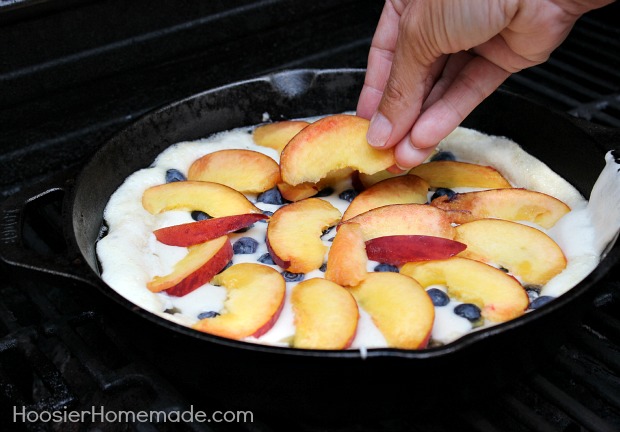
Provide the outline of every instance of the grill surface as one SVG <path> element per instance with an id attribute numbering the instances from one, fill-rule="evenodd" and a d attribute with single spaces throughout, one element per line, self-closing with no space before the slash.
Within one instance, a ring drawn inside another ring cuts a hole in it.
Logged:
<path id="1" fill-rule="evenodd" d="M 163 104 L 213 86 L 292 67 L 364 67 L 369 44 L 382 2 L 316 1 L 311 4 L 291 1 L 265 1 L 207 2 L 199 7 L 185 2 L 163 2 L 156 7 L 145 1 L 21 1 L 0 1 L 0 35 L 6 42 L 0 48 L 0 143 L 0 189 L 5 196 L 34 182 L 60 173 L 70 177 L 107 136 L 145 112 Z M 11 424 L 13 406 L 25 406 L 27 410 L 86 410 L 102 404 L 108 410 L 218 410 L 217 389 L 207 387 L 198 395 L 165 378 L 156 365 L 147 363 L 123 336 L 123 323 L 116 320 L 114 308 L 79 285 L 64 280 L 40 279 L 0 266 L 0 398 L 2 430 L 48 430 L 44 423 Z M 599 291 L 581 326 L 548 367 L 503 392 L 461 407 L 444 407 L 425 418 L 395 418 L 368 423 L 319 425 L 257 417 L 250 423 L 115 424 L 56 425 L 56 430 L 112 430 L 265 431 L 288 430 L 313 431 L 532 431 L 620 431 L 620 271 L 618 267 Z M 620 31 L 612 20 L 619 8 L 617 4 L 583 18 L 548 63 L 511 77 L 505 86 L 555 108 L 606 126 L 620 127 Z M 65 252 L 60 228 L 60 196 L 30 207 L 24 233 L 27 245 L 45 255 Z"/>

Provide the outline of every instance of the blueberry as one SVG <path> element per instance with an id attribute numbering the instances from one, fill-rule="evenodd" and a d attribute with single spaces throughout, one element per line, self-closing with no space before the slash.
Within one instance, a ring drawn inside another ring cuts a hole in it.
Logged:
<path id="1" fill-rule="evenodd" d="M 258 202 L 262 202 L 268 204 L 281 205 L 286 202 L 277 187 L 268 190 L 258 195 L 257 200 Z"/>
<path id="2" fill-rule="evenodd" d="M 541 287 L 537 285 L 527 285 L 526 287 L 525 285 L 525 290 L 528 296 L 530 302 L 532 302 L 539 297 L 540 293 Z"/>
<path id="3" fill-rule="evenodd" d="M 333 238 L 328 239 L 328 242 L 333 242 L 335 238 L 336 237 L 331 237 Z"/>
<path id="4" fill-rule="evenodd" d="M 451 152 L 447 151 L 441 151 L 431 157 L 430 161 L 455 161 L 456 159 L 455 155 Z"/>
<path id="5" fill-rule="evenodd" d="M 258 262 L 265 264 L 271 265 L 275 265 L 275 263 L 273 260 L 273 259 L 269 253 L 265 253 L 258 258 Z"/>
<path id="6" fill-rule="evenodd" d="M 234 254 L 250 254 L 255 253 L 258 247 L 258 242 L 254 239 L 250 237 L 242 237 L 233 243 L 233 250 Z"/>
<path id="7" fill-rule="evenodd" d="M 238 230 L 234 231 L 234 233 L 243 233 L 248 231 L 255 226 L 253 224 L 247 227 L 242 228 Z"/>
<path id="8" fill-rule="evenodd" d="M 281 273 L 287 283 L 288 282 L 297 282 L 301 281 L 305 278 L 305 274 L 303 273 L 294 273 L 286 271 L 284 271 Z"/>
<path id="9" fill-rule="evenodd" d="M 323 263 L 319 269 L 322 272 L 326 272 L 327 267 L 327 263 Z"/>
<path id="10" fill-rule="evenodd" d="M 470 303 L 464 303 L 459 305 L 454 308 L 454 313 L 457 315 L 467 319 L 472 322 L 478 321 L 481 317 L 481 312 L 479 308 L 475 305 Z"/>
<path id="11" fill-rule="evenodd" d="M 191 216 L 195 221 L 199 221 L 209 219 L 213 218 L 212 217 L 206 213 L 202 211 L 197 211 L 197 210 L 191 212 Z"/>
<path id="12" fill-rule="evenodd" d="M 318 192 L 315 196 L 316 197 L 327 197 L 333 194 L 334 193 L 334 189 L 330 187 L 326 187 Z"/>
<path id="13" fill-rule="evenodd" d="M 432 289 L 427 290 L 427 293 L 431 299 L 434 306 L 443 306 L 447 305 L 450 301 L 449 297 L 446 293 L 439 289 L 435 288 L 430 288 Z"/>
<path id="14" fill-rule="evenodd" d="M 174 182 L 183 181 L 187 180 L 187 179 L 184 174 L 179 171 L 175 169 L 167 169 L 165 177 L 166 183 L 170 183 Z"/>
<path id="15" fill-rule="evenodd" d="M 389 264 L 382 263 L 377 265 L 374 269 L 375 272 L 393 272 L 398 273 L 399 271 L 397 267 Z"/>
<path id="16" fill-rule="evenodd" d="M 447 196 L 448 200 L 452 200 L 456 194 L 453 190 L 446 188 L 437 188 L 435 192 L 431 197 L 431 201 L 432 201 L 437 198 L 443 196 Z"/>
<path id="17" fill-rule="evenodd" d="M 212 318 L 216 317 L 220 315 L 221 314 L 215 311 L 205 311 L 207 312 L 202 312 L 196 317 L 199 319 Z"/>
<path id="18" fill-rule="evenodd" d="M 358 192 L 353 189 L 347 189 L 339 194 L 339 198 L 346 201 L 351 202 L 358 194 Z"/>
<path id="19" fill-rule="evenodd" d="M 545 305 L 551 301 L 555 299 L 555 297 L 551 296 L 539 296 L 530 303 L 529 309 L 536 309 L 541 307 Z"/>

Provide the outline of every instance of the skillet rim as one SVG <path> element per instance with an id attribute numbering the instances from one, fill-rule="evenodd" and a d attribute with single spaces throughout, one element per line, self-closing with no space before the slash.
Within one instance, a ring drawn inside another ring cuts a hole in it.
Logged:
<path id="1" fill-rule="evenodd" d="M 430 360 L 467 350 L 490 338 L 526 327 L 560 312 L 581 297 L 595 290 L 595 285 L 609 275 L 610 270 L 620 262 L 620 242 L 616 240 L 608 253 L 588 276 L 568 291 L 543 307 L 506 322 L 493 325 L 465 335 L 445 345 L 419 350 L 410 350 L 395 348 L 378 348 L 335 350 L 314 350 L 266 345 L 229 339 L 198 331 L 166 319 L 157 314 L 146 310 L 125 298 L 101 279 L 100 272 L 89 264 L 85 266 L 90 274 L 88 278 L 89 282 L 105 295 L 136 314 L 159 326 L 199 341 L 217 344 L 226 347 L 247 351 L 284 356 L 299 357 L 341 358 L 359 360 L 390 357 L 417 360 Z M 86 257 L 76 238 L 75 209 L 76 199 L 83 177 L 87 175 L 89 165 L 116 140 L 148 123 L 152 118 L 201 98 L 236 87 L 261 83 L 268 83 L 280 91 L 286 91 L 286 87 L 278 88 L 290 80 L 301 80 L 300 92 L 313 85 L 316 79 L 325 75 L 365 75 L 365 69 L 351 68 L 337 69 L 292 69 L 235 82 L 203 91 L 167 104 L 145 114 L 117 132 L 105 142 L 78 174 L 75 187 L 71 190 L 69 202 L 71 219 L 71 233 L 77 249 L 82 256 Z M 568 123 L 592 139 L 592 135 L 583 130 L 568 114 L 551 110 L 528 98 L 500 87 L 496 92 L 542 108 L 551 116 L 555 116 Z"/>

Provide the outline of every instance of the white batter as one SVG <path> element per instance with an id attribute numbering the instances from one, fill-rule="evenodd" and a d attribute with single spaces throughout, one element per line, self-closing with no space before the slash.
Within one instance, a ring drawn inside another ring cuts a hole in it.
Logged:
<path id="1" fill-rule="evenodd" d="M 189 326 L 198 321 L 197 315 L 203 312 L 220 310 L 226 298 L 226 289 L 207 284 L 182 297 L 169 296 L 165 293 L 152 293 L 145 286 L 154 276 L 169 274 L 174 264 L 188 252 L 186 248 L 164 245 L 156 240 L 153 231 L 160 228 L 194 221 L 188 211 L 170 211 L 157 215 L 152 215 L 143 209 L 141 202 L 143 192 L 150 187 L 164 183 L 167 169 L 176 169 L 185 174 L 194 161 L 208 153 L 224 149 L 248 149 L 261 152 L 278 161 L 280 156 L 275 150 L 255 145 L 248 128 L 218 134 L 207 139 L 176 144 L 164 151 L 150 167 L 139 171 L 130 176 L 112 196 L 106 208 L 104 216 L 109 228 L 109 234 L 97 243 L 97 252 L 102 268 L 102 278 L 106 283 L 131 302 L 166 319 Z M 459 128 L 441 143 L 440 149 L 453 152 L 458 160 L 494 166 L 515 186 L 546 193 L 563 201 L 573 209 L 550 230 L 543 230 L 559 244 L 568 259 L 567 268 L 544 287 L 540 295 L 558 296 L 570 289 L 596 267 L 602 250 L 620 228 L 620 203 L 610 215 L 603 201 L 609 197 L 602 197 L 598 206 L 588 206 L 586 201 L 573 187 L 538 160 L 526 153 L 515 143 L 504 138 L 490 137 L 471 130 Z M 469 321 L 454 314 L 452 310 L 459 302 L 452 300 L 448 305 L 436 308 L 436 316 L 432 334 L 433 342 L 448 343 L 473 330 Z M 294 283 L 287 283 L 287 295 L 282 313 L 273 328 L 258 339 L 249 338 L 252 342 L 287 346 L 294 333 L 293 314 L 289 299 L 290 292 Z M 366 312 L 361 309 L 357 335 L 351 346 L 365 352 L 366 348 L 386 347 L 385 340 Z M 260 242 L 255 254 L 234 254 L 233 263 L 254 262 L 267 251 L 264 241 L 267 223 L 256 222 L 251 230 L 244 233 L 230 235 L 231 242 L 246 235 Z M 340 192 L 352 186 L 347 181 L 336 186 L 334 194 L 325 198 L 343 213 L 349 203 L 337 197 Z M 256 202 L 256 195 L 248 194 L 249 200 L 262 210 L 275 211 L 279 206 Z M 605 219 L 605 238 L 601 237 L 592 224 L 597 217 Z M 607 194 L 615 187 L 616 196 L 620 195 L 617 176 L 607 182 L 603 194 Z M 305 279 L 324 276 L 320 269 L 306 274 Z M 329 246 L 329 239 L 336 235 L 333 231 L 323 236 L 324 243 Z M 369 262 L 368 270 L 372 271 L 377 262 Z M 607 177 L 613 176 L 615 170 L 611 167 Z"/>

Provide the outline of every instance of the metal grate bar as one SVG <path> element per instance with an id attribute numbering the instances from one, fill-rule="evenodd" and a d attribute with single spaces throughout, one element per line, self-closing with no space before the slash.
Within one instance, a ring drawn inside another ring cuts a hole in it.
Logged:
<path id="1" fill-rule="evenodd" d="M 605 421 L 588 408 L 579 402 L 572 396 L 563 391 L 545 378 L 539 375 L 533 378 L 531 382 L 534 388 L 570 416 L 574 418 L 580 424 L 586 426 L 591 432 L 617 432 L 617 429 Z"/>
<path id="2" fill-rule="evenodd" d="M 600 70 L 591 70 L 580 67 L 572 62 L 564 60 L 560 56 L 549 58 L 545 66 L 554 72 L 554 76 L 562 74 L 566 75 L 571 80 L 583 86 L 587 85 L 593 87 L 597 87 L 596 93 L 600 94 L 606 94 L 614 91 L 619 85 L 611 77 L 607 77 L 600 74 Z"/>
<path id="3" fill-rule="evenodd" d="M 520 74 L 511 75 L 510 80 L 515 82 L 522 86 L 530 89 L 541 95 L 543 95 L 549 99 L 553 100 L 569 108 L 579 105 L 580 102 L 567 95 L 559 93 L 551 89 L 545 84 L 539 82 L 520 73 Z"/>
<path id="4" fill-rule="evenodd" d="M 550 423 L 536 412 L 530 407 L 512 395 L 505 394 L 501 396 L 500 402 L 505 409 L 508 415 L 512 416 L 517 421 L 527 428 L 528 431 L 537 432 L 557 432 L 557 429 Z"/>

